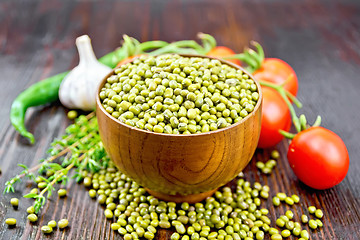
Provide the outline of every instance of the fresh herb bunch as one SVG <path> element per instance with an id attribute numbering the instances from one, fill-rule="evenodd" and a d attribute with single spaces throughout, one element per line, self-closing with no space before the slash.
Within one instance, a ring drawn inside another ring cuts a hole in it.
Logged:
<path id="1" fill-rule="evenodd" d="M 98 125 L 94 112 L 86 116 L 82 115 L 77 118 L 74 123 L 67 127 L 66 134 L 59 139 L 53 141 L 48 151 L 51 156 L 46 159 L 42 159 L 38 165 L 30 168 L 23 164 L 18 165 L 24 169 L 20 173 L 5 183 L 4 193 L 15 192 L 14 185 L 22 181 L 20 179 L 28 178 L 36 183 L 41 190 L 36 192 L 32 191 L 22 197 L 35 199 L 34 208 L 37 214 L 45 204 L 47 199 L 50 198 L 55 188 L 55 184 L 60 184 L 65 185 L 69 178 L 69 171 L 75 168 L 75 173 L 72 177 L 79 183 L 89 172 L 94 173 L 108 166 L 109 159 L 105 151 L 98 132 Z"/>

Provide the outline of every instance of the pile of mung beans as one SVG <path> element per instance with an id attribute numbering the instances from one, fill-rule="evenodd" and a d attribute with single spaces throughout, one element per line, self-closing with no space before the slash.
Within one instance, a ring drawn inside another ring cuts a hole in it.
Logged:
<path id="1" fill-rule="evenodd" d="M 94 174 L 87 173 L 83 183 L 88 189 L 89 196 L 105 207 L 104 214 L 106 218 L 113 221 L 111 228 L 120 233 L 125 240 L 137 239 L 141 238 L 154 239 L 159 228 L 172 230 L 171 240 L 187 240 L 224 239 L 228 240 L 235 239 L 264 239 L 267 233 L 273 240 L 287 238 L 292 234 L 302 240 L 309 239 L 309 232 L 301 227 L 301 223 L 293 221 L 294 213 L 288 210 L 285 215 L 279 217 L 272 227 L 268 209 L 261 207 L 262 201 L 268 199 L 270 188 L 266 185 L 261 185 L 258 181 L 253 184 L 241 178 L 236 179 L 236 187 L 232 189 L 226 185 L 202 202 L 193 204 L 185 203 L 178 203 L 162 201 L 146 193 L 145 189 L 117 170 L 111 161 L 109 167 Z M 297 195 L 288 196 L 284 193 L 278 193 L 282 200 L 290 206 L 295 203 L 299 203 L 300 199 Z M 313 210 L 313 205 L 309 209 L 309 213 L 321 219 L 322 215 L 321 210 Z M 306 215 L 301 217 L 303 225 L 307 223 L 304 219 Z M 284 199 L 291 198 L 292 202 Z M 283 229 L 279 230 L 276 226 Z M 321 222 L 318 218 L 316 221 Z M 309 224 L 310 228 L 314 228 Z"/>
<path id="2" fill-rule="evenodd" d="M 218 60 L 198 57 L 185 57 L 173 54 L 167 54 L 158 56 L 142 56 L 127 64 L 121 66 L 115 70 L 115 74 L 109 77 L 99 94 L 104 109 L 110 114 L 124 123 L 141 129 L 159 133 L 186 134 L 202 133 L 224 128 L 243 119 L 252 112 L 259 98 L 257 86 L 253 80 L 244 72 L 222 63 Z"/>
<path id="3" fill-rule="evenodd" d="M 104 214 L 106 218 L 112 221 L 111 228 L 122 236 L 124 240 L 141 239 L 154 239 L 159 228 L 172 231 L 171 240 L 194 240 L 217 239 L 223 240 L 254 239 L 264 239 L 268 234 L 272 240 L 284 239 L 292 235 L 301 240 L 310 239 L 309 232 L 302 226 L 305 225 L 314 230 L 323 226 L 321 219 L 323 215 L 322 211 L 313 206 L 308 207 L 309 216 L 303 213 L 298 222 L 294 220 L 294 213 L 290 210 L 286 211 L 284 215 L 279 216 L 273 224 L 270 219 L 268 209 L 261 206 L 270 196 L 270 187 L 257 182 L 251 183 L 242 178 L 242 174 L 236 180 L 236 184 L 231 188 L 227 186 L 222 187 L 212 196 L 207 198 L 202 202 L 191 204 L 185 202 L 179 203 L 162 201 L 150 195 L 139 185 L 117 169 L 111 160 L 108 167 L 96 173 L 90 173 L 84 170 L 81 173 L 84 186 L 88 188 L 89 197 L 96 199 L 99 204 L 105 207 Z M 283 202 L 290 206 L 300 202 L 300 198 L 294 194 L 290 196 L 284 193 L 279 192 L 272 199 L 273 205 L 278 206 Z M 51 234 L 56 227 L 60 229 L 66 228 L 69 223 L 67 219 L 62 219 L 57 222 L 53 220 L 42 226 L 41 231 L 45 234 Z M 29 222 L 37 222 L 38 218 L 34 211 L 34 206 L 27 208 Z M 19 206 L 18 198 L 11 198 L 10 203 L 15 209 Z M 5 221 L 8 226 L 16 226 L 16 219 L 9 218 Z M 65 197 L 66 189 L 59 189 L 59 197 Z M 272 158 L 276 158 L 279 152 L 273 151 Z M 315 217 L 309 220 L 311 214 Z"/>

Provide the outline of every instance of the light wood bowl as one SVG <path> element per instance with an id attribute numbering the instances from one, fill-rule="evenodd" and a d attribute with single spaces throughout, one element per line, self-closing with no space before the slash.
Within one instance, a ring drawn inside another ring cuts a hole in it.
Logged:
<path id="1" fill-rule="evenodd" d="M 156 197 L 169 201 L 182 202 L 182 201 L 193 202 L 200 201 L 209 196 L 221 186 L 235 178 L 245 167 L 251 159 L 257 146 L 260 133 L 262 96 L 260 86 L 249 73 L 249 76 L 256 82 L 259 93 L 259 99 L 252 113 L 240 121 L 226 128 L 205 133 L 186 135 L 167 134 L 150 132 L 126 125 L 107 113 L 100 102 L 99 93 L 106 81 L 115 72 L 113 71 L 104 78 L 99 87 L 96 98 L 96 113 L 98 121 L 100 135 L 106 151 L 120 170 L 148 190 L 148 192 Z M 227 64 L 237 69 L 245 70 L 238 66 L 226 61 L 219 59 L 223 64 Z M 186 56 L 196 56 L 194 55 L 182 55 Z"/>

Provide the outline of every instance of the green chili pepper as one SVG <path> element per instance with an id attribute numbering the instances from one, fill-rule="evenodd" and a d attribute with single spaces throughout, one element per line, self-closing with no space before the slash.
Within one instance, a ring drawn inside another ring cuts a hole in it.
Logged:
<path id="1" fill-rule="evenodd" d="M 24 122 L 26 110 L 30 107 L 37 106 L 52 102 L 58 100 L 58 93 L 61 82 L 68 72 L 65 72 L 46 79 L 40 82 L 34 84 L 24 91 L 17 96 L 13 103 L 11 107 L 10 118 L 12 124 L 19 133 L 23 136 L 28 138 L 32 144 L 35 140 L 33 134 L 32 134 L 26 130 Z"/>
<path id="2" fill-rule="evenodd" d="M 35 141 L 33 134 L 27 131 L 24 122 L 26 112 L 29 107 L 37 106 L 53 102 L 58 99 L 58 94 L 61 82 L 65 77 L 67 75 L 68 71 L 48 78 L 42 81 L 36 83 L 32 85 L 27 89 L 20 93 L 14 101 L 11 107 L 10 118 L 12 124 L 19 133 L 23 136 L 29 139 L 32 145 Z M 122 49 L 118 49 L 106 55 L 99 59 L 99 63 L 100 62 L 112 68 L 114 68 L 119 61 L 125 57 L 125 53 Z"/>
<path id="3" fill-rule="evenodd" d="M 64 79 L 68 72 L 64 72 L 56 75 L 34 84 L 27 89 L 20 93 L 14 101 L 11 107 L 10 118 L 12 124 L 21 135 L 29 139 L 32 145 L 35 141 L 33 134 L 27 131 L 24 122 L 26 112 L 29 107 L 37 106 L 53 102 L 58 99 L 58 93 L 62 80 Z M 137 40 L 124 35 L 125 42 L 121 47 L 110 53 L 100 58 L 99 62 L 113 69 L 122 60 L 134 54 L 144 53 L 149 50 L 153 50 L 149 54 L 172 53 L 170 52 L 179 53 L 203 53 L 204 51 L 202 47 L 194 41 L 188 40 L 176 42 L 170 44 L 163 41 L 151 41 L 140 43 Z"/>

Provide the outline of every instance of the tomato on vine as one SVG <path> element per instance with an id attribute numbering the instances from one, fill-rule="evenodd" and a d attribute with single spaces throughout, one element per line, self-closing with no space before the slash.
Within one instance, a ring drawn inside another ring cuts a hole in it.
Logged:
<path id="1" fill-rule="evenodd" d="M 219 58 L 224 59 L 238 65 L 242 65 L 239 59 L 228 59 L 228 57 L 235 55 L 234 51 L 228 47 L 224 46 L 217 46 L 217 43 L 214 37 L 208 34 L 203 33 L 199 33 L 198 36 L 202 41 L 204 47 L 204 51 L 207 56 L 215 57 Z"/>
<path id="2" fill-rule="evenodd" d="M 349 157 L 347 149 L 343 141 L 338 135 L 331 131 L 322 127 L 317 126 L 315 127 L 311 127 L 296 134 L 291 143 L 288 150 L 287 156 L 290 166 L 298 178 L 304 183 L 312 188 L 321 190 L 330 188 L 340 183 L 345 177 L 348 171 L 349 165 Z"/>
<path id="3" fill-rule="evenodd" d="M 285 90 L 289 91 L 292 95 L 296 96 L 298 89 L 298 80 L 294 70 L 293 70 L 289 64 L 280 59 L 274 58 L 265 58 L 262 62 L 259 68 L 253 72 L 253 76 L 257 79 L 264 81 L 271 82 L 280 85 L 284 84 Z"/>
<path id="4" fill-rule="evenodd" d="M 235 52 L 231 49 L 227 47 L 223 46 L 217 46 L 213 48 L 205 55 L 220 58 L 224 58 L 235 54 Z M 227 61 L 229 61 L 235 64 L 240 65 L 242 65 L 241 64 L 240 60 L 236 59 L 227 59 Z"/>
<path id="5" fill-rule="evenodd" d="M 267 148 L 272 147 L 279 143 L 284 137 L 284 136 L 280 134 L 279 130 L 289 131 L 291 124 L 291 118 L 289 110 L 287 105 L 283 99 L 276 90 L 267 87 L 262 87 L 262 93 L 263 97 L 262 110 L 261 127 L 260 136 L 258 144 L 258 148 Z"/>
<path id="6" fill-rule="evenodd" d="M 298 89 L 298 80 L 295 72 L 291 66 L 283 60 L 276 58 L 265 58 L 264 52 L 262 46 L 258 43 L 253 41 L 252 43 L 256 50 L 250 49 L 245 49 L 244 53 L 233 55 L 226 59 L 238 59 L 247 64 L 248 65 L 247 70 L 259 81 L 264 81 L 272 83 L 283 86 L 291 95 L 296 96 Z"/>

